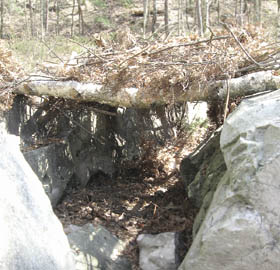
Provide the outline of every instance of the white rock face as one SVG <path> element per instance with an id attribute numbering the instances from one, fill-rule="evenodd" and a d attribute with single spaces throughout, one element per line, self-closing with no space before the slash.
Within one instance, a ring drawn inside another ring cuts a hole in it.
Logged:
<path id="1" fill-rule="evenodd" d="M 220 143 L 228 170 L 221 181 L 205 218 L 192 245 L 179 270 L 221 270 L 272 270 L 279 269 L 280 265 L 280 162 L 280 90 L 271 93 L 243 101 L 240 107 L 227 119 L 222 132 Z"/>
<path id="2" fill-rule="evenodd" d="M 2 186 L 0 192 L 0 269 L 11 270 L 70 270 L 75 269 L 73 258 L 67 239 L 63 231 L 62 226 L 54 214 L 51 207 L 50 201 L 44 191 L 41 183 L 28 165 L 19 149 L 19 139 L 15 136 L 6 134 L 4 124 L 0 122 L 0 153 L 2 154 L 0 162 L 0 173 Z"/>
<path id="3" fill-rule="evenodd" d="M 177 233 L 171 232 L 161 233 L 156 235 L 146 234 L 142 234 L 138 236 L 137 241 L 140 249 L 140 253 L 139 264 L 142 270 L 173 270 L 177 269 L 176 265 L 175 250 L 176 246 L 175 245 L 175 234 Z"/>
<path id="4" fill-rule="evenodd" d="M 188 114 L 188 124 L 190 124 L 196 121 L 198 121 L 202 122 L 206 120 L 207 120 L 207 102 L 187 102 Z"/>

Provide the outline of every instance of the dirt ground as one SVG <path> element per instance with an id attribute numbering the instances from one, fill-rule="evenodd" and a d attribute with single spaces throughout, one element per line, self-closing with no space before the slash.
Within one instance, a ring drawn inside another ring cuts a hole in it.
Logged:
<path id="1" fill-rule="evenodd" d="M 95 176 L 88 184 L 85 188 L 80 188 L 68 187 L 65 197 L 55 210 L 55 212 L 65 227 L 67 224 L 83 225 L 89 223 L 96 225 L 102 225 L 127 244 L 125 255 L 131 260 L 134 270 L 140 269 L 138 260 L 139 252 L 136 241 L 138 235 L 144 233 L 156 234 L 163 232 L 182 232 L 184 245 L 180 255 L 182 260 L 192 242 L 192 227 L 194 219 L 198 209 L 194 208 L 187 197 L 187 193 L 181 180 L 178 168 L 171 170 L 166 165 L 173 155 L 178 157 L 178 147 L 186 151 L 180 151 L 181 155 L 179 158 L 181 160 L 185 153 L 191 152 L 204 136 L 200 134 L 191 140 L 186 137 L 182 139 L 175 141 L 167 147 L 157 157 L 153 156 L 145 160 L 141 160 L 136 164 L 124 164 L 124 168 L 119 176 L 114 179 L 111 179 L 101 173 Z"/>

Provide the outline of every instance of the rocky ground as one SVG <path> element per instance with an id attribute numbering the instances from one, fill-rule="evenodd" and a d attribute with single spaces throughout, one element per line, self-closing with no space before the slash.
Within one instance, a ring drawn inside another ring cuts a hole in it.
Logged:
<path id="1" fill-rule="evenodd" d="M 139 269 L 138 260 L 139 251 L 136 242 L 137 236 L 142 233 L 149 233 L 153 234 L 172 231 L 183 232 L 184 240 L 184 245 L 181 256 L 183 257 L 190 246 L 192 242 L 192 226 L 197 210 L 189 201 L 183 184 L 180 178 L 178 167 L 172 169 L 171 165 L 175 159 L 178 163 L 184 155 L 192 151 L 205 135 L 205 131 L 193 136 L 182 136 L 159 151 L 150 151 L 145 160 L 141 160 L 134 163 L 124 164 L 120 174 L 114 179 L 110 179 L 106 176 L 102 174 L 97 175 L 85 188 L 80 189 L 72 187 L 68 188 L 67 194 L 64 199 L 57 207 L 55 211 L 61 222 L 65 225 L 71 224 L 82 225 L 88 223 L 103 225 L 115 235 L 127 243 L 127 248 L 125 252 L 132 262 L 134 270 Z"/>

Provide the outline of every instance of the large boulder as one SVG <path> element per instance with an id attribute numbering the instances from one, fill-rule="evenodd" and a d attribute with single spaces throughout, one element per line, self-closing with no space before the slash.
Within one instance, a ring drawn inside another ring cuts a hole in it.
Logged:
<path id="1" fill-rule="evenodd" d="M 193 205 L 199 209 L 199 211 L 195 219 L 193 227 L 193 238 L 194 238 L 201 224 L 205 217 L 207 211 L 212 200 L 218 184 L 226 171 L 226 165 L 220 147 L 220 141 L 221 129 L 219 129 L 211 135 L 212 136 L 200 144 L 195 151 L 183 159 L 180 166 L 181 177 L 187 190 L 188 196 Z"/>
<path id="2" fill-rule="evenodd" d="M 0 150 L 2 154 L 0 165 L 0 172 L 2 184 L 0 191 L 0 237 L 1 241 L 0 254 L 0 268 L 10 270 L 70 270 L 75 269 L 72 253 L 65 235 L 63 231 L 62 226 L 54 214 L 49 200 L 44 191 L 41 183 L 36 176 L 25 160 L 19 148 L 19 139 L 15 136 L 6 134 L 4 123 L 0 122 Z"/>
<path id="3" fill-rule="evenodd" d="M 167 233 L 162 233 L 154 235 L 148 234 L 140 234 L 137 239 L 137 241 L 139 248 L 139 265 L 142 270 L 175 270 L 178 268 L 179 256 L 177 253 L 178 252 L 179 238 L 179 233 L 173 232 L 165 232 Z"/>
<path id="4" fill-rule="evenodd" d="M 70 225 L 65 229 L 71 246 L 74 251 L 76 262 L 76 270 L 85 270 L 89 269 L 100 270 L 112 269 L 125 270 L 131 270 L 131 264 L 129 260 L 120 254 L 124 251 L 126 246 L 124 242 L 123 242 L 118 239 L 107 230 L 101 226 L 94 226 L 91 224 L 86 224 L 83 226 Z"/>
<path id="5" fill-rule="evenodd" d="M 69 147 L 66 143 L 54 143 L 49 145 L 41 147 L 37 149 L 27 151 L 23 153 L 25 158 L 42 183 L 46 193 L 48 195 L 53 207 L 55 207 L 63 195 L 68 183 L 70 182 L 74 174 L 72 156 L 70 152 Z"/>
<path id="6" fill-rule="evenodd" d="M 218 269 L 229 270 L 248 270 L 279 269 L 280 259 L 280 230 L 279 226 L 280 216 L 279 176 L 280 172 L 280 123 L 279 119 L 280 111 L 280 90 L 269 94 L 244 100 L 236 111 L 229 116 L 224 125 L 220 141 L 222 151 L 226 162 L 227 171 L 218 186 L 211 204 L 189 251 L 179 269 L 184 270 L 214 270 Z"/>

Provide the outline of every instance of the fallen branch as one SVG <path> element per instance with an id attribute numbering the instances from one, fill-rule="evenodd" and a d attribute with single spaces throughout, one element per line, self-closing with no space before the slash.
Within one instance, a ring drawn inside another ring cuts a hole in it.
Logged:
<path id="1" fill-rule="evenodd" d="M 280 89 L 280 76 L 275 76 L 271 70 L 267 71 L 261 71 L 249 74 L 241 77 L 235 78 L 228 80 L 228 87 L 226 80 L 213 83 L 208 89 L 208 98 L 210 99 L 214 97 L 217 97 L 221 99 L 226 99 L 229 88 L 230 90 L 230 98 L 242 97 L 245 96 L 267 91 L 272 91 Z"/>
<path id="2" fill-rule="evenodd" d="M 107 85 L 96 84 L 92 83 L 82 83 L 74 81 L 60 81 L 46 80 L 46 78 L 31 77 L 17 84 L 17 88 L 13 91 L 20 94 L 43 96 L 51 96 L 71 99 L 79 101 L 94 101 L 99 103 L 106 104 L 116 107 L 132 107 L 145 108 L 149 107 L 153 104 L 169 104 L 171 100 L 175 102 L 196 101 L 202 100 L 206 101 L 212 98 L 216 98 L 225 99 L 228 91 L 226 80 L 222 81 L 216 81 L 211 84 L 204 85 L 203 91 L 200 91 L 199 86 L 196 82 L 191 83 L 187 90 L 182 86 L 177 85 L 162 94 L 159 93 L 157 89 L 155 93 L 148 88 L 148 90 L 140 90 L 136 88 L 121 88 L 117 90 L 111 88 Z M 230 97 L 244 96 L 269 90 L 275 90 L 280 89 L 280 76 L 273 75 L 272 71 L 263 71 L 228 80 L 228 85 L 230 89 Z"/>
<path id="3" fill-rule="evenodd" d="M 42 40 L 41 39 L 42 44 L 48 48 L 49 49 L 49 53 L 50 51 L 56 58 L 60 60 L 61 64 L 62 63 L 64 62 L 62 58 L 61 58 L 55 53 L 53 49 L 48 46 L 48 44 L 47 44 Z"/>
<path id="4" fill-rule="evenodd" d="M 239 41 L 237 37 L 234 34 L 227 24 L 223 22 L 220 22 L 227 31 L 229 31 L 232 36 L 236 42 L 242 50 L 246 55 L 250 61 L 251 61 L 256 65 L 260 67 L 261 67 L 261 64 L 254 60 L 254 58 L 250 55 Z"/>
<path id="5" fill-rule="evenodd" d="M 71 39 L 66 39 L 69 41 L 80 46 L 85 49 L 94 56 L 98 58 L 100 60 L 104 62 L 107 60 L 102 57 L 96 54 L 93 50 L 82 44 L 81 44 L 78 42 Z"/>
<path id="6" fill-rule="evenodd" d="M 227 94 L 225 103 L 224 114 L 224 123 L 226 119 L 228 114 L 228 107 L 230 94 L 230 90 L 228 80 L 227 78 L 226 80 Z"/>
<path id="7" fill-rule="evenodd" d="M 145 48 L 131 56 L 122 61 L 119 65 L 120 68 L 124 63 L 137 56 L 148 50 L 151 46 L 151 44 L 150 44 L 145 47 Z"/>
<path id="8" fill-rule="evenodd" d="M 269 55 L 265 61 L 260 62 L 261 66 L 257 66 L 254 64 L 241 68 L 235 72 L 237 74 L 247 73 L 250 72 L 263 70 L 264 71 L 272 70 L 276 70 L 280 69 L 280 56 L 276 57 L 276 58 L 272 56 Z"/>
<path id="9" fill-rule="evenodd" d="M 231 37 L 229 36 L 221 36 L 219 37 L 214 37 L 216 38 L 211 37 L 210 39 L 204 40 L 199 41 L 195 42 L 180 44 L 169 46 L 163 49 L 158 50 L 153 52 L 150 52 L 149 55 L 157 54 L 158 53 L 168 50 L 178 47 L 181 47 L 192 46 L 204 43 L 211 42 L 217 40 L 227 39 Z"/>

